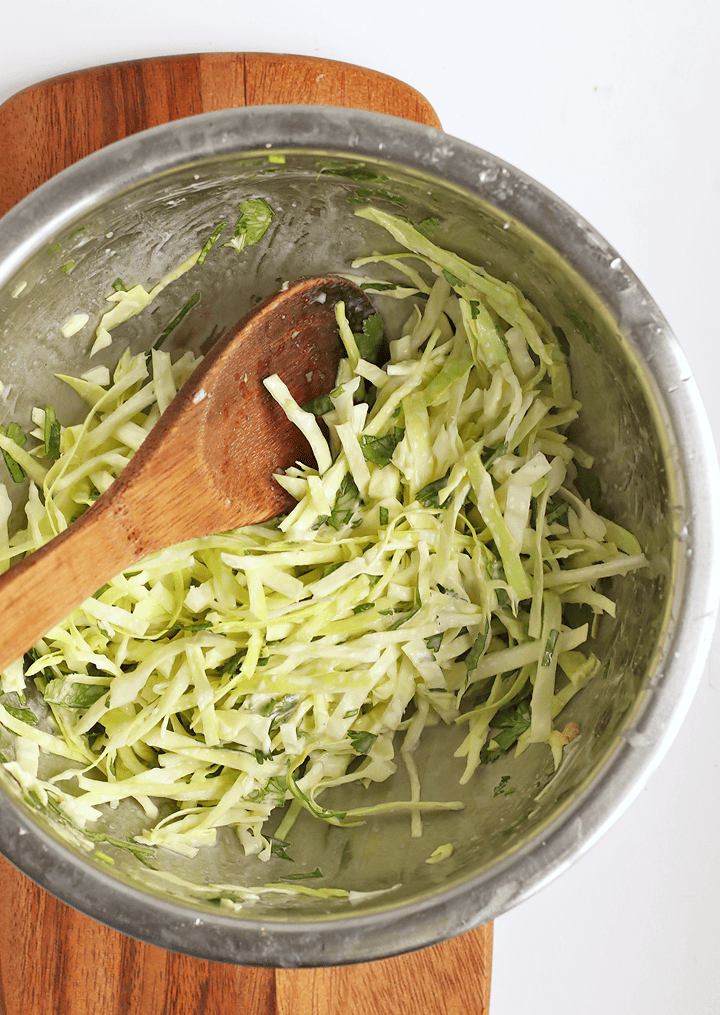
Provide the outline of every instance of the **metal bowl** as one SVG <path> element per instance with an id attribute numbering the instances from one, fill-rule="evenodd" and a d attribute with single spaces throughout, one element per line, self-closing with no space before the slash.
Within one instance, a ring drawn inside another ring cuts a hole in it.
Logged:
<path id="1" fill-rule="evenodd" d="M 589 847 L 633 798 L 666 750 L 688 708 L 708 651 L 719 594 L 717 527 L 711 511 L 718 498 L 718 468 L 708 425 L 686 362 L 657 306 L 614 249 L 569 207 L 522 173 L 479 149 L 428 127 L 370 113 L 312 107 L 262 107 L 201 115 L 144 132 L 100 151 L 43 185 L 0 221 L 1 422 L 26 419 L 31 405 L 53 403 L 67 416 L 81 409 L 64 395 L 53 374 L 87 369 L 88 328 L 67 340 L 59 327 L 77 311 L 98 319 L 113 278 L 156 281 L 197 249 L 220 220 L 231 218 L 244 197 L 264 197 L 276 211 L 269 242 L 238 253 L 229 247 L 181 279 L 173 290 L 173 307 L 193 293 L 201 270 L 203 299 L 192 320 L 192 333 L 201 347 L 286 278 L 344 270 L 352 258 L 372 250 L 395 249 L 382 230 L 352 215 L 357 202 L 401 200 L 403 214 L 441 220 L 441 243 L 518 285 L 569 341 L 576 394 L 585 406 L 577 438 L 595 456 L 609 513 L 637 533 L 651 566 L 614 583 L 618 620 L 603 620 L 593 646 L 603 670 L 567 707 L 567 720 L 577 720 L 583 733 L 552 782 L 549 753 L 538 745 L 502 765 L 517 788 L 513 796 L 492 796 L 499 772 L 487 765 L 464 788 L 458 785 L 463 763 L 453 757 L 458 730 L 432 729 L 417 758 L 427 797 L 464 799 L 466 809 L 429 818 L 422 840 L 410 838 L 407 818 L 384 818 L 347 830 L 305 820 L 294 826 L 295 860 L 322 869 L 324 884 L 374 896 L 323 899 L 284 895 L 231 909 L 209 900 L 208 884 L 258 885 L 276 880 L 284 861 L 244 858 L 229 837 L 190 860 L 165 852 L 161 870 L 149 870 L 127 852 L 103 846 L 116 862 L 110 869 L 52 819 L 32 807 L 4 771 L 0 771 L 0 848 L 21 870 L 62 900 L 118 930 L 171 950 L 236 963 L 293 966 L 366 961 L 431 944 L 491 920 L 547 883 Z M 147 323 L 138 317 L 114 343 L 146 348 L 164 312 L 162 295 Z M 121 807 L 106 819 L 114 835 L 132 834 L 140 820 L 133 809 Z M 400 774 L 372 791 L 376 801 L 404 793 Z M 455 846 L 452 857 L 432 867 L 424 862 L 435 847 L 450 840 Z M 0 751 L 12 752 L 11 735 L 0 729 Z M 174 334 L 178 344 L 191 340 L 189 322 Z"/>

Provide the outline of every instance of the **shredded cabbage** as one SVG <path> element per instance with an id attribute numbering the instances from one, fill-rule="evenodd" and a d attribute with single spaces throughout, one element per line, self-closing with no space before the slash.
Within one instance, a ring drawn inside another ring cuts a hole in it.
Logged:
<path id="1" fill-rule="evenodd" d="M 598 669 L 598 659 L 583 649 L 591 627 L 569 620 L 572 605 L 596 616 L 616 609 L 597 582 L 646 564 L 633 535 L 601 516 L 577 488 L 578 468 L 593 464 L 564 434 L 581 409 L 573 398 L 567 361 L 552 328 L 518 289 L 436 246 L 410 224 L 373 208 L 357 213 L 386 228 L 404 250 L 361 259 L 352 268 L 374 264 L 400 275 L 400 284 L 365 278 L 366 287 L 409 302 L 407 322 L 399 334 L 388 336 L 389 356 L 382 366 L 364 357 L 366 335 L 353 335 L 340 304 L 337 325 L 346 350 L 321 428 L 312 412 L 296 404 L 280 377 L 267 378 L 267 388 L 310 439 L 317 466 L 297 465 L 278 477 L 297 505 L 280 519 L 168 548 L 114 578 L 1 676 L 0 722 L 16 736 L 15 756 L 4 765 L 32 798 L 83 829 L 124 800 L 136 800 L 149 820 L 137 848 L 161 846 L 189 855 L 215 842 L 218 827 L 233 828 L 246 852 L 267 859 L 303 810 L 332 825 L 354 825 L 371 815 L 406 811 L 417 836 L 424 811 L 461 808 L 460 802 L 424 800 L 413 753 L 426 728 L 438 723 L 467 725 L 456 763 L 459 783 L 509 749 L 545 743 L 558 767 L 564 746 L 583 732 L 555 718 Z M 29 452 L 1 433 L 0 445 L 29 475 L 26 528 L 8 535 L 8 495 L 0 486 L 0 570 L 31 552 L 68 526 L 118 475 L 198 362 L 190 352 L 175 361 L 157 348 L 148 356 L 123 352 L 111 377 L 101 369 L 64 379 L 89 406 L 84 423 L 60 429 L 59 458 L 45 462 L 42 444 Z M 383 782 L 401 763 L 412 787 L 407 800 L 340 811 L 324 803 L 326 791 L 345 784 Z M 99 322 L 96 347 L 108 342 L 110 329 L 148 304 L 155 293 L 197 261 L 197 255 L 148 293 L 143 287 L 112 296 L 116 307 Z M 26 679 L 38 687 L 53 721 L 37 724 L 22 695 Z M 48 779 L 38 777 L 39 750 L 67 760 L 71 765 Z M 273 837 L 265 825 L 278 807 L 286 810 Z M 37 409 L 32 436 L 42 442 L 45 412 Z M 433 864 L 450 854 L 449 844 L 428 858 Z"/>

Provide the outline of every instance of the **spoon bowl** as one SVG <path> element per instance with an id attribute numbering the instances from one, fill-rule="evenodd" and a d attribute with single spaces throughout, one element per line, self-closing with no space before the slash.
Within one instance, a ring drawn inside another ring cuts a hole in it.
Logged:
<path id="1" fill-rule="evenodd" d="M 310 444 L 263 385 L 264 379 L 277 373 L 300 406 L 331 391 L 342 352 L 336 317 L 336 305 L 343 303 L 352 330 L 362 331 L 363 321 L 376 312 L 363 290 L 343 278 L 327 276 L 300 280 L 261 302 L 218 342 L 193 373 L 117 480 L 74 524 L 0 577 L 0 616 L 4 617 L 0 651 L 0 672 L 26 652 L 44 634 L 110 578 L 145 557 L 175 543 L 268 520 L 290 508 L 293 499 L 272 477 L 297 461 L 312 463 Z"/>

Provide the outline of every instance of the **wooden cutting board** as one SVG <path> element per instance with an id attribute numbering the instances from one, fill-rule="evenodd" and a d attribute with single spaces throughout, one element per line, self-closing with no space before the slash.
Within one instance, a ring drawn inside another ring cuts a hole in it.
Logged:
<path id="1" fill-rule="evenodd" d="M 190 958 L 136 941 L 91 920 L 53 898 L 0 857 L 0 1015 L 264 1015 L 488 1015 L 492 946 L 492 923 L 450 941 L 411 954 L 372 963 L 307 970 L 277 970 L 228 965 Z M 255 53 L 218 53 L 147 59 L 94 68 L 48 80 L 23 90 L 0 106 L 0 215 L 66 166 L 114 141 L 148 127 L 197 113 L 244 106 L 293 103 L 343 106 L 385 113 L 439 127 L 438 116 L 422 95 L 397 79 L 350 64 L 299 56 Z"/>

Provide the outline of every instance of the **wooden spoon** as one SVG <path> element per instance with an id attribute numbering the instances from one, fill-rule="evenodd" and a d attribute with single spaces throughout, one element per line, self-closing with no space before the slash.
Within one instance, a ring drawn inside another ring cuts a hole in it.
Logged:
<path id="1" fill-rule="evenodd" d="M 110 578 L 150 554 L 178 542 L 267 520 L 289 508 L 294 501 L 272 477 L 298 460 L 313 462 L 309 443 L 268 392 L 262 380 L 277 373 L 300 405 L 329 392 L 334 383 L 342 350 L 334 311 L 338 302 L 344 302 L 351 328 L 362 331 L 362 321 L 376 311 L 361 289 L 342 278 L 324 277 L 301 280 L 262 302 L 214 346 L 172 402 L 117 480 L 82 516 L 57 537 L 7 571 L 0 579 L 0 673 Z"/>

